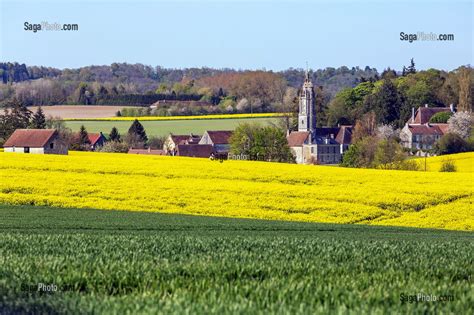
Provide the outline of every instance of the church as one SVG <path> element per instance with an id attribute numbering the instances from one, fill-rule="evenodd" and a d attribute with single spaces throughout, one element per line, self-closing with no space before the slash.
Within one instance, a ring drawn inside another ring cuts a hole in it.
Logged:
<path id="1" fill-rule="evenodd" d="M 309 76 L 308 70 L 299 96 L 298 131 L 291 132 L 287 138 L 289 146 L 296 158 L 296 162 L 300 164 L 337 164 L 341 162 L 343 153 L 347 150 L 351 142 L 352 134 L 352 126 L 327 127 L 317 128 L 316 123 L 315 96 L 314 88 Z"/>

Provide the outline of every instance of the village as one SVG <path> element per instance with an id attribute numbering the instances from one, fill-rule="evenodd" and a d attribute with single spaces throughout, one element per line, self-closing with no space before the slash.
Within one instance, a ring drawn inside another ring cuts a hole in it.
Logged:
<path id="1" fill-rule="evenodd" d="M 294 131 L 287 130 L 287 143 L 293 154 L 295 162 L 299 164 L 340 164 L 345 153 L 351 147 L 354 125 L 340 125 L 336 127 L 316 127 L 315 93 L 312 81 L 307 72 L 305 80 L 298 97 L 298 128 Z M 232 130 L 206 130 L 203 135 L 189 134 L 169 134 L 163 143 L 162 148 L 134 148 L 133 146 L 128 149 L 128 154 L 137 154 L 160 155 L 218 159 L 247 159 L 248 156 L 231 151 Z M 429 107 L 427 103 L 424 107 L 412 108 L 412 115 L 398 135 L 401 145 L 415 155 L 424 155 L 429 150 L 433 149 L 436 142 L 449 131 L 448 123 L 434 123 L 430 122 L 433 116 L 439 113 L 447 113 L 451 115 L 455 113 L 455 109 L 452 104 L 448 107 Z M 61 140 L 58 132 L 53 129 L 17 129 L 13 133 L 3 145 L 5 152 L 40 154 L 68 154 L 68 145 Z M 87 133 L 88 151 L 96 151 L 110 140 L 101 132 L 99 133 Z"/>

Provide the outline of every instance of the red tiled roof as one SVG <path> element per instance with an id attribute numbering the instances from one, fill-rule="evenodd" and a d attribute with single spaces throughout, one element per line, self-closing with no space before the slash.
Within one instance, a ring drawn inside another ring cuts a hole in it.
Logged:
<path id="1" fill-rule="evenodd" d="M 445 131 L 442 130 L 447 130 L 447 125 L 448 124 L 425 124 L 421 125 L 415 124 L 409 124 L 408 127 L 411 133 L 415 135 L 440 135 L 440 136 L 444 135 Z M 442 125 L 446 125 L 446 126 L 442 126 Z"/>
<path id="2" fill-rule="evenodd" d="M 21 147 L 44 147 L 52 137 L 56 135 L 56 130 L 52 129 L 17 129 L 3 145 L 5 147 L 14 147 L 12 146 Z"/>
<path id="3" fill-rule="evenodd" d="M 165 151 L 161 150 L 145 149 L 129 149 L 128 154 L 141 154 L 158 155 L 165 155 Z"/>
<path id="4" fill-rule="evenodd" d="M 213 144 L 229 144 L 229 139 L 233 133 L 233 131 L 207 131 L 208 134 Z"/>
<path id="5" fill-rule="evenodd" d="M 419 107 L 415 115 L 414 121 L 412 123 L 412 121 L 409 123 L 422 124 L 428 123 L 432 116 L 437 113 L 442 112 L 449 112 L 451 111 L 449 107 Z"/>
<path id="6" fill-rule="evenodd" d="M 310 133 L 308 132 L 292 132 L 287 138 L 288 143 L 289 147 L 291 147 L 302 146 L 308 137 Z"/>
<path id="7" fill-rule="evenodd" d="M 177 155 L 180 156 L 196 157 L 209 158 L 210 156 L 213 152 L 213 146 L 211 145 L 205 145 L 192 144 L 188 145 L 178 145 L 177 148 Z"/>
<path id="8" fill-rule="evenodd" d="M 341 126 L 338 133 L 337 132 L 336 141 L 340 144 L 351 144 L 352 138 L 352 126 Z"/>
<path id="9" fill-rule="evenodd" d="M 104 136 L 100 133 L 88 133 L 88 138 L 92 146 L 93 145 L 94 145 Z"/>
<path id="10" fill-rule="evenodd" d="M 438 127 L 443 133 L 444 134 L 448 133 L 449 129 L 448 131 L 449 127 L 449 124 L 431 124 Z"/>
<path id="11" fill-rule="evenodd" d="M 185 144 L 186 142 L 190 137 L 189 135 L 171 135 L 171 139 L 176 144 L 174 145 Z"/>

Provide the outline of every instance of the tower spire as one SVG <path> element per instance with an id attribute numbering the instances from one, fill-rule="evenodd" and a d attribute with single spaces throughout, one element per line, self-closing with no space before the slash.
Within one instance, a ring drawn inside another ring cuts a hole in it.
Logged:
<path id="1" fill-rule="evenodd" d="M 305 79 L 299 97 L 299 106 L 298 127 L 298 131 L 303 131 L 311 133 L 310 142 L 311 143 L 315 132 L 316 124 L 316 118 L 314 104 L 314 94 L 313 85 L 310 78 L 309 73 L 309 69 L 307 65 Z"/>
<path id="2" fill-rule="evenodd" d="M 307 81 L 308 83 L 309 79 L 309 68 L 307 60 L 306 62 L 306 66 L 305 81 Z"/>

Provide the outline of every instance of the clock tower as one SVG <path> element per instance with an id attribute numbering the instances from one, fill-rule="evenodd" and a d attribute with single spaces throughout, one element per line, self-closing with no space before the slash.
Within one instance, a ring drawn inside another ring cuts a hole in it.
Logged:
<path id="1" fill-rule="evenodd" d="M 315 132 L 316 124 L 316 120 L 314 100 L 314 94 L 313 85 L 309 77 L 309 73 L 310 72 L 306 71 L 306 76 L 299 97 L 299 104 L 298 127 L 298 132 L 304 132 L 306 131 L 311 133 L 310 141 L 312 141 Z"/>

